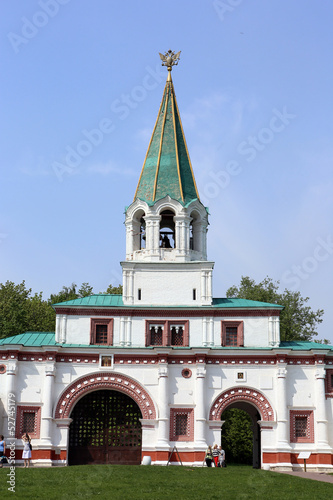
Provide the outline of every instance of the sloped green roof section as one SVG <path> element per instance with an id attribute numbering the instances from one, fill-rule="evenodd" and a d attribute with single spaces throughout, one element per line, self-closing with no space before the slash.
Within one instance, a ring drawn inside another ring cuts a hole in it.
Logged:
<path id="1" fill-rule="evenodd" d="M 158 309 L 162 308 L 165 309 L 205 309 L 213 307 L 214 308 L 231 309 L 245 309 L 243 308 L 252 309 L 284 309 L 281 305 L 262 302 L 238 298 L 214 298 L 211 306 L 197 306 L 193 307 L 189 306 L 176 306 L 172 305 L 162 306 L 151 306 L 147 305 L 139 306 L 125 306 L 123 302 L 122 295 L 108 294 L 98 294 L 54 304 L 53 307 L 122 307 L 132 309 L 144 309 L 151 308 Z"/>
<path id="2" fill-rule="evenodd" d="M 0 340 L 0 346 L 46 347 L 47 346 L 61 348 L 83 348 L 110 349 L 110 346 L 79 344 L 61 344 L 55 342 L 55 333 L 51 332 L 27 332 L 25 333 L 5 338 Z M 261 351 L 268 350 L 287 349 L 295 351 L 314 350 L 328 350 L 333 351 L 333 345 L 325 345 L 314 342 L 300 341 L 290 341 L 288 342 L 281 342 L 279 347 L 226 347 L 216 346 L 210 349 L 213 350 L 252 350 Z M 141 349 L 147 350 L 147 346 Z M 190 346 L 185 349 L 192 349 Z M 154 345 L 149 348 L 153 349 Z M 183 347 L 178 349 L 184 349 Z"/>
<path id="3" fill-rule="evenodd" d="M 156 122 L 148 148 L 135 195 L 134 199 L 139 198 L 151 205 L 168 195 L 182 204 L 186 205 L 199 197 L 188 151 L 177 104 L 170 72 L 169 72 Z"/>

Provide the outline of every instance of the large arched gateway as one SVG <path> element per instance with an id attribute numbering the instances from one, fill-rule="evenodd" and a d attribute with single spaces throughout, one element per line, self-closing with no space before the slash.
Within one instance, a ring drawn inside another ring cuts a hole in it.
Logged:
<path id="1" fill-rule="evenodd" d="M 69 465 L 94 463 L 99 464 L 109 463 L 118 464 L 141 464 L 141 446 L 142 436 L 140 419 L 142 418 L 141 411 L 133 399 L 121 392 L 110 390 L 99 390 L 89 393 L 78 401 L 70 416 L 72 420 L 69 433 Z"/>

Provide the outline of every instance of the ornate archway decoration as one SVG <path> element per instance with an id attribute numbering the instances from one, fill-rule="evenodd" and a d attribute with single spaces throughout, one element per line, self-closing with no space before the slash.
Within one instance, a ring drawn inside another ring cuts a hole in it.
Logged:
<path id="1" fill-rule="evenodd" d="M 138 405 L 141 411 L 143 419 L 155 419 L 157 414 L 153 400 L 144 388 L 136 381 L 128 377 L 121 374 L 106 372 L 87 375 L 78 379 L 66 388 L 59 398 L 55 412 L 55 418 L 62 419 L 69 418 L 72 410 L 77 401 L 83 396 L 92 391 L 103 389 L 115 390 L 129 395 Z"/>
<path id="2" fill-rule="evenodd" d="M 260 391 L 245 387 L 232 387 L 224 392 L 215 399 L 210 409 L 209 416 L 209 420 L 221 420 L 221 416 L 223 412 L 230 404 L 241 401 L 250 403 L 257 408 L 261 416 L 261 420 L 266 421 L 274 421 L 274 412 L 272 406 L 264 395 Z"/>

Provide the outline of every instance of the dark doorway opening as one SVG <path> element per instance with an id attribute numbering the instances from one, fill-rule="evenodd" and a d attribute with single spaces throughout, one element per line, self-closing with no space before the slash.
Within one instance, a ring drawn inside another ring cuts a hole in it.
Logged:
<path id="1" fill-rule="evenodd" d="M 260 419 L 260 414 L 254 406 L 246 402 L 236 402 L 231 405 L 222 413 L 221 420 L 225 421 L 222 427 L 221 439 L 222 447 L 225 451 L 226 455 L 226 461 L 230 463 L 251 465 L 255 468 L 261 468 L 261 455 L 260 428 L 258 422 Z"/>
<path id="2" fill-rule="evenodd" d="M 90 464 L 131 464 L 136 465 L 141 463 L 141 445 L 142 435 L 140 419 L 142 415 L 138 405 L 127 395 L 117 391 L 107 390 L 101 390 L 92 392 L 81 398 L 75 406 L 70 416 L 73 420 L 70 426 L 69 437 L 69 465 Z"/>

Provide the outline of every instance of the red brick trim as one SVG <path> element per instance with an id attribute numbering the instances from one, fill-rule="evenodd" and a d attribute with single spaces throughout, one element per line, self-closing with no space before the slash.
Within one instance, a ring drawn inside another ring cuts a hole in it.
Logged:
<path id="1" fill-rule="evenodd" d="M 221 343 L 222 347 L 227 345 L 226 336 L 226 331 L 227 327 L 236 327 L 237 329 L 237 347 L 243 347 L 244 345 L 244 322 L 242 321 L 223 321 L 225 320 L 221 321 Z"/>
<path id="2" fill-rule="evenodd" d="M 68 308 L 60 307 L 55 309 L 57 314 L 83 316 L 112 316 L 152 317 L 177 317 L 185 318 L 190 317 L 236 317 L 264 317 L 279 316 L 281 311 L 273 309 L 272 310 L 266 309 L 262 310 L 252 309 L 254 310 L 248 309 L 244 310 L 236 308 L 227 310 L 215 308 L 206 309 L 202 308 L 194 309 L 155 309 L 124 309 L 108 309 L 106 306 L 104 309 L 86 308 Z"/>
<path id="3" fill-rule="evenodd" d="M 24 432 L 23 425 L 23 417 L 24 413 L 34 413 L 35 415 L 34 429 L 35 429 L 33 433 L 29 433 L 30 438 L 34 438 L 39 439 L 40 435 L 41 415 L 41 406 L 28 406 L 18 405 L 16 409 L 16 438 L 19 439 L 21 438 Z"/>
<path id="4" fill-rule="evenodd" d="M 194 441 L 194 408 L 170 408 L 170 441 Z M 187 426 L 186 435 L 176 435 L 176 421 L 177 415 L 187 415 Z"/>
<path id="5" fill-rule="evenodd" d="M 304 467 L 304 459 L 298 459 L 299 452 L 295 453 L 281 452 L 263 452 L 262 457 L 262 462 L 265 464 L 275 464 L 284 463 L 298 464 Z M 310 457 L 306 461 L 307 465 L 321 465 L 325 466 L 329 465 L 333 465 L 333 453 L 311 453 Z"/>
<path id="6" fill-rule="evenodd" d="M 211 406 L 209 414 L 209 420 L 213 420 L 216 421 L 221 420 L 221 416 L 224 410 L 231 404 L 235 402 L 242 401 L 248 402 L 257 408 L 261 416 L 262 421 L 275 421 L 273 408 L 267 399 L 260 391 L 246 387 L 233 387 L 228 390 L 224 391 L 221 395 L 217 397 Z"/>
<path id="7" fill-rule="evenodd" d="M 6 365 L 2 364 L 0 366 L 0 373 L 1 375 L 6 373 L 7 370 Z"/>
<path id="8" fill-rule="evenodd" d="M 151 345 L 151 336 L 150 327 L 155 324 L 161 326 L 163 331 L 162 338 L 162 346 L 167 346 L 172 347 L 170 343 L 171 343 L 171 330 L 172 326 L 176 324 L 183 326 L 183 347 L 189 347 L 189 320 L 179 320 L 181 321 L 175 320 L 146 320 L 145 325 L 145 343 L 146 347 Z M 158 347 L 157 345 L 153 347 Z"/>
<path id="9" fill-rule="evenodd" d="M 66 418 L 70 417 L 71 412 L 78 400 L 88 393 L 96 390 L 105 389 L 116 390 L 124 393 L 130 396 L 138 405 L 142 414 L 142 418 L 147 419 L 155 419 L 157 413 L 152 399 L 143 386 L 133 379 L 118 373 L 100 372 L 79 378 L 65 389 L 59 398 L 56 407 L 55 414 L 55 418 Z"/>
<path id="10" fill-rule="evenodd" d="M 290 442 L 297 443 L 314 443 L 314 418 L 312 410 L 290 410 Z M 296 430 L 295 426 L 297 417 L 307 417 L 306 437 L 296 437 Z"/>
<path id="11" fill-rule="evenodd" d="M 326 398 L 328 398 L 333 397 L 333 369 L 327 369 L 326 371 L 325 382 L 326 394 Z"/>
<path id="12" fill-rule="evenodd" d="M 180 463 L 178 456 L 179 455 L 183 463 L 193 463 L 198 462 L 202 464 L 205 456 L 205 452 L 199 451 L 183 451 L 178 449 L 178 454 L 174 452 L 170 458 L 170 461 L 174 463 Z M 160 451 L 155 449 L 150 451 L 142 451 L 142 458 L 145 456 L 150 456 L 153 463 L 158 462 L 163 462 L 167 463 L 170 453 L 169 451 Z"/>
<path id="13" fill-rule="evenodd" d="M 109 319 L 93 318 L 91 318 L 90 340 L 91 345 L 92 344 L 97 344 L 96 339 L 96 326 L 99 325 L 107 325 L 107 343 L 105 344 L 99 344 L 102 345 L 108 345 L 112 346 L 113 344 L 113 318 Z"/>

